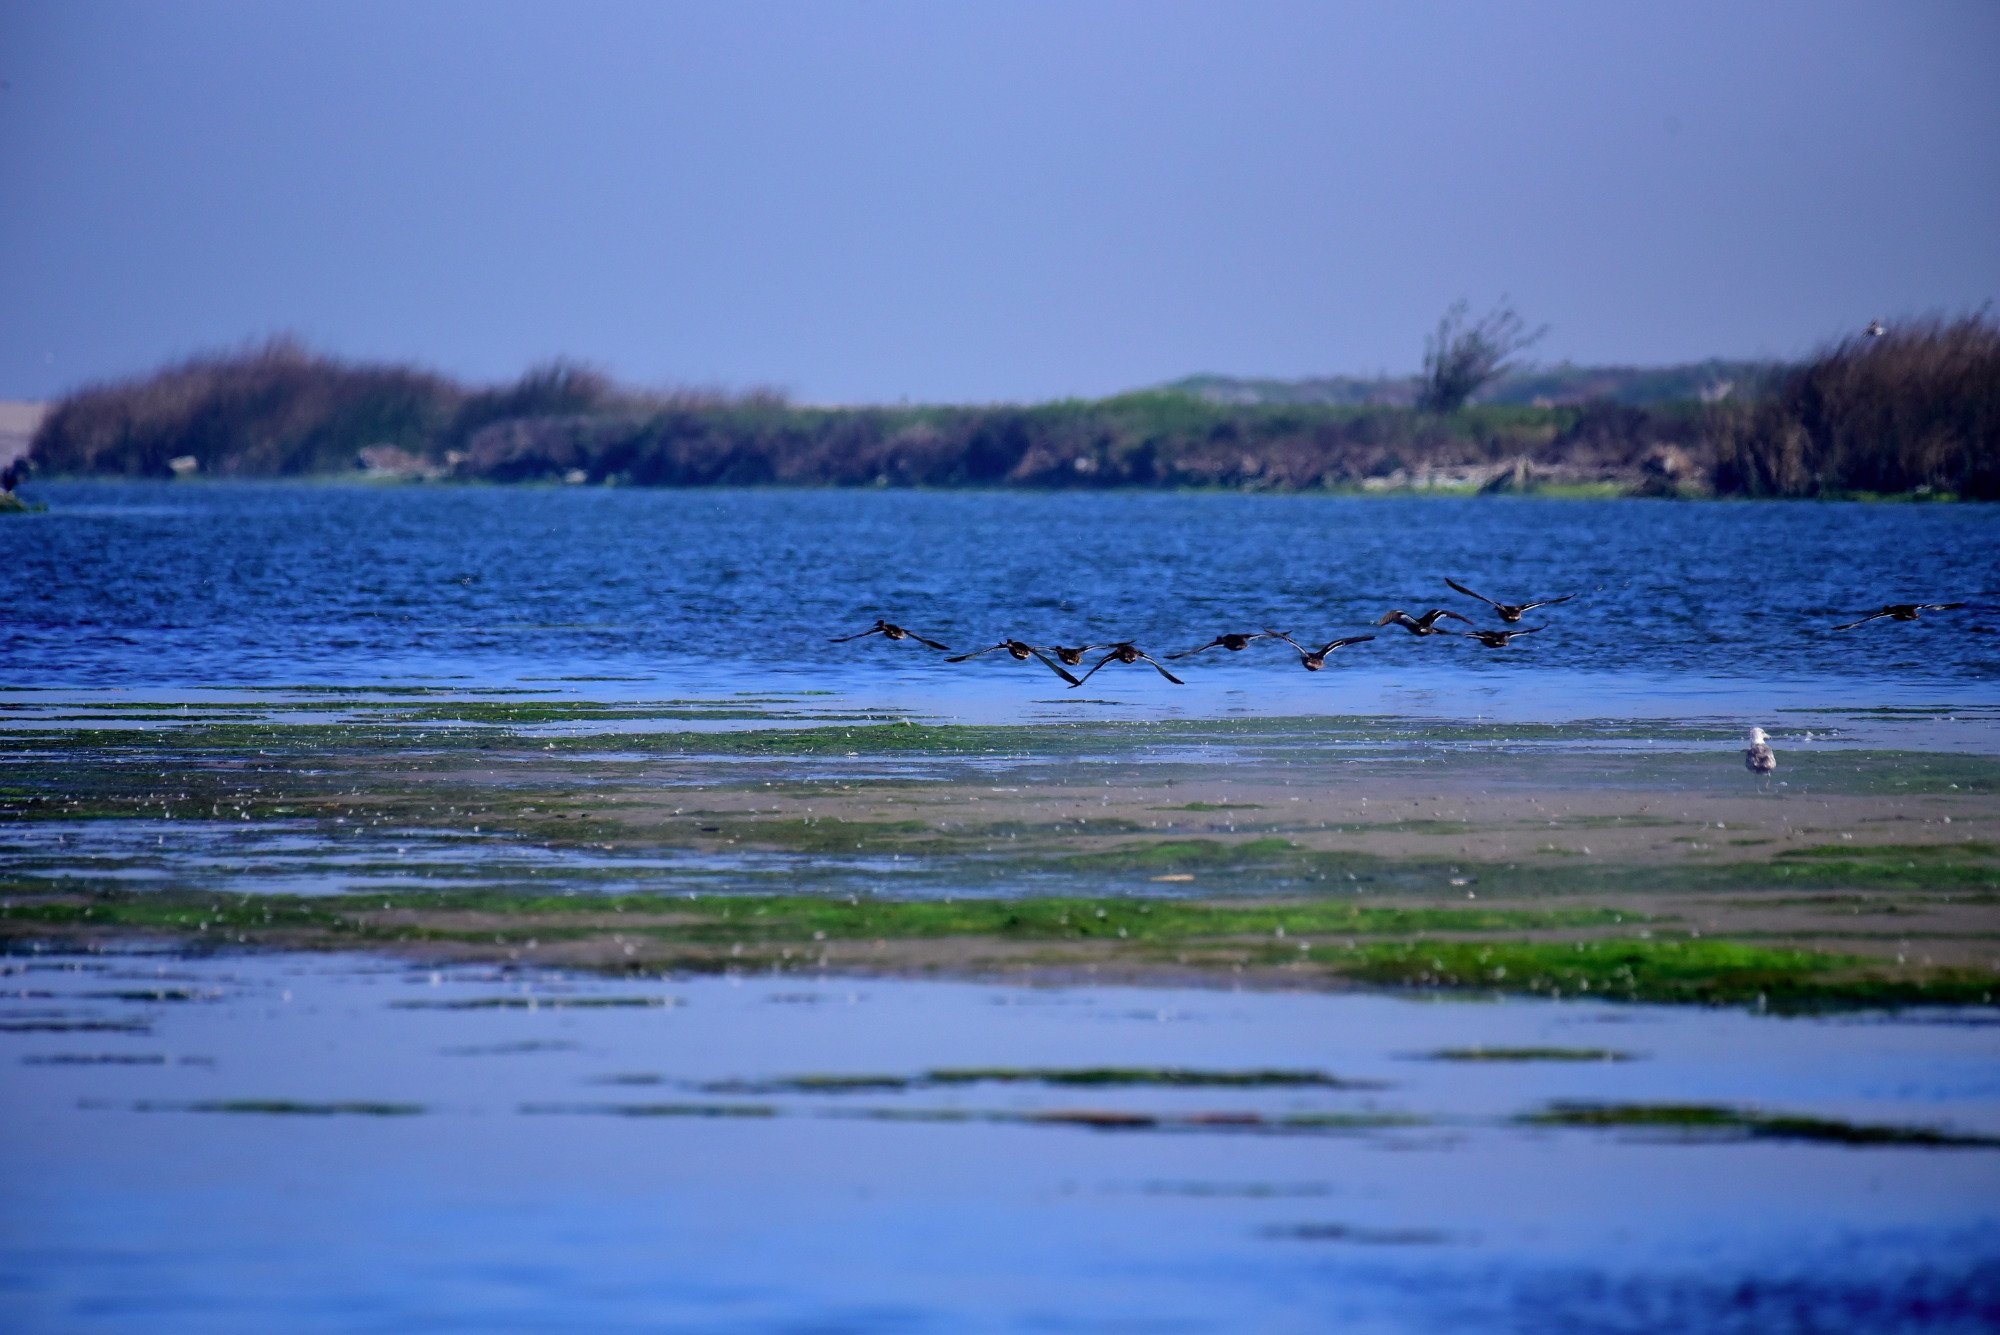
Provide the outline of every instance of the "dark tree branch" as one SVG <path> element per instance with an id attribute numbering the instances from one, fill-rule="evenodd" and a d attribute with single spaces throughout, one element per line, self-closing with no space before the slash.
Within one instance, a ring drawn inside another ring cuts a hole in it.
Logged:
<path id="1" fill-rule="evenodd" d="M 1517 311 L 1503 298 L 1501 304 L 1472 324 L 1468 324 L 1469 305 L 1464 299 L 1454 303 L 1441 319 L 1436 332 L 1427 339 L 1419 407 L 1428 411 L 1451 412 L 1463 407 L 1472 394 L 1510 368 L 1514 357 L 1547 335 L 1548 325 L 1529 331 Z"/>

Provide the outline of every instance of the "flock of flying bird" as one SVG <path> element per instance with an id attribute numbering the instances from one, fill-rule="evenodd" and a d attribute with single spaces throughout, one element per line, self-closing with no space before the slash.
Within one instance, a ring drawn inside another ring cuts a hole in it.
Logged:
<path id="1" fill-rule="evenodd" d="M 1493 629 L 1480 628 L 1469 618 L 1448 608 L 1434 607 L 1415 617 L 1401 608 L 1391 610 L 1374 623 L 1379 627 L 1397 625 L 1416 637 L 1451 634 L 1475 640 L 1491 649 L 1505 648 L 1516 638 L 1546 630 L 1549 624 L 1519 626 L 1526 612 L 1567 602 L 1578 595 L 1570 594 L 1516 604 L 1499 602 L 1446 577 L 1445 582 L 1457 592 L 1487 604 L 1507 626 Z M 946 658 L 947 662 L 962 662 L 1001 650 L 1017 661 L 1038 660 L 1075 689 L 1108 664 L 1145 662 L 1174 684 L 1186 684 L 1159 661 L 1129 641 L 1101 644 L 1038 646 L 1010 637 L 986 647 Z M 1217 648 L 1239 653 L 1259 639 L 1282 640 L 1298 653 L 1304 670 L 1320 671 L 1333 651 L 1377 638 L 1368 634 L 1333 639 L 1316 648 L 1307 647 L 1285 632 L 1266 629 L 1252 632 L 1225 632 L 1194 648 L 1166 655 L 1168 660 L 1186 658 Z M 949 653 L 951 647 L 881 618 L 861 632 L 832 638 L 836 644 L 879 634 L 892 641 L 909 640 L 936 651 Z M 1844 631 L 1880 618 L 1914 622 L 1922 612 L 1965 608 L 1965 602 L 1919 604 L 1889 604 L 1853 622 L 1833 627 Z M 1109 650 L 1079 677 L 1068 669 L 1082 665 L 1085 655 L 1097 650 Z M 1457 631 L 1439 624 L 1449 618 L 1472 628 Z"/>
<path id="2" fill-rule="evenodd" d="M 1375 624 L 1379 627 L 1397 625 L 1416 637 L 1451 634 L 1473 639 L 1491 649 L 1505 648 L 1516 638 L 1548 629 L 1548 623 L 1526 627 L 1518 626 L 1528 611 L 1571 601 L 1573 594 L 1516 604 L 1502 603 L 1447 577 L 1445 582 L 1457 592 L 1489 605 L 1508 628 L 1483 629 L 1457 611 L 1435 606 L 1417 617 L 1400 608 L 1387 612 Z M 1174 685 L 1185 682 L 1131 641 L 1103 644 L 1037 646 L 1009 637 L 987 647 L 947 657 L 946 662 L 962 662 L 1001 650 L 1017 661 L 1037 659 L 1075 689 L 1111 663 L 1131 664 L 1145 662 Z M 1225 632 L 1194 648 L 1166 655 L 1169 661 L 1189 657 L 1217 648 L 1239 653 L 1259 639 L 1282 640 L 1298 653 L 1304 670 L 1320 671 L 1333 651 L 1377 638 L 1371 634 L 1337 638 L 1311 649 L 1284 632 L 1265 629 L 1253 632 Z M 1832 627 L 1840 632 L 1880 619 L 1916 621 L 1922 612 L 1955 610 L 1970 605 L 1963 602 L 1886 604 L 1857 620 Z M 936 651 L 949 653 L 951 647 L 880 618 L 872 626 L 854 634 L 831 638 L 836 644 L 879 634 L 892 641 L 909 640 Z M 1752 774 L 1767 780 L 1776 768 L 1776 758 L 1763 729 L 1753 727 L 1743 761 Z M 1082 665 L 1085 655 L 1096 650 L 1109 650 L 1079 677 L 1068 669 Z M 1439 624 L 1448 618 L 1473 627 L 1460 632 Z"/>
<path id="3" fill-rule="evenodd" d="M 1038 660 L 1075 688 L 1110 663 L 1148 663 L 1171 683 L 1184 684 L 1183 680 L 1131 642 L 1039 647 L 1011 637 L 984 648 L 947 658 L 947 662 L 960 662 L 1002 650 L 1018 661 Z M 1546 629 L 1548 624 L 1514 629 L 1480 629 L 1466 616 L 1445 608 L 1432 608 L 1418 617 L 1398 608 L 1381 617 L 1376 626 L 1399 625 L 1414 636 L 1453 634 L 1475 639 L 1490 648 L 1505 648 L 1514 638 Z M 1265 629 L 1253 632 L 1226 632 L 1199 646 L 1165 656 L 1170 660 L 1190 657 L 1217 647 L 1238 653 L 1260 638 L 1282 640 L 1298 653 L 1304 670 L 1321 671 L 1330 652 L 1376 638 L 1373 634 L 1337 638 L 1315 648 L 1306 647 L 1286 632 Z M 1528 611 L 1569 601 L 1575 594 L 1518 604 L 1500 603 L 1447 578 L 1451 587 L 1494 608 L 1504 623 L 1517 624 Z M 879 634 L 891 640 L 909 640 L 946 653 L 950 647 L 879 618 L 871 628 L 831 640 L 838 643 Z M 1096 650 L 1110 651 L 1079 677 L 1068 668 L 1082 665 L 1085 655 Z M 1446 617 L 1474 627 L 1460 632 L 1438 625 Z"/>

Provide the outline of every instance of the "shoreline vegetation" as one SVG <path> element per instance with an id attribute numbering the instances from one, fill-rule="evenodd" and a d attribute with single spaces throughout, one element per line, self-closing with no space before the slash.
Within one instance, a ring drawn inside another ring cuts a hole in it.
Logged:
<path id="1" fill-rule="evenodd" d="M 674 486 L 741 485 L 1223 489 L 1285 491 L 1421 491 L 1665 496 L 2000 498 L 2000 325 L 1985 315 L 1902 322 L 1881 336 L 1852 335 L 1791 368 L 1717 362 L 1653 372 L 1566 368 L 1513 372 L 1452 411 L 1425 410 L 1418 378 L 1273 382 L 1200 377 L 1109 398 L 1028 405 L 831 407 L 794 404 L 776 392 L 638 391 L 566 362 L 535 368 L 510 385 L 475 389 L 413 366 L 343 363 L 283 338 L 236 353 L 198 357 L 144 377 L 82 388 L 55 404 L 32 435 L 29 460 L 41 476 L 273 478 L 359 476 L 380 480 Z"/>

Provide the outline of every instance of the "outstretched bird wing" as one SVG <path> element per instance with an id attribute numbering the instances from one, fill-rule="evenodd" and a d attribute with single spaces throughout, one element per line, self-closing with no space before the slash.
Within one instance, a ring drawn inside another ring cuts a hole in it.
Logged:
<path id="1" fill-rule="evenodd" d="M 1101 659 L 1073 684 L 1079 686 L 1085 682 L 1099 670 L 1119 657 L 1115 651 Z"/>
<path id="2" fill-rule="evenodd" d="M 1433 614 L 1426 614 L 1453 618 L 1469 625 L 1475 624 L 1471 619 L 1449 609 L 1439 608 L 1433 610 Z"/>
<path id="3" fill-rule="evenodd" d="M 1856 621 L 1836 626 L 1832 628 L 1837 631 L 1851 629 L 1871 621 L 1891 615 L 1889 610 L 1885 609 L 1869 614 Z"/>
<path id="4" fill-rule="evenodd" d="M 1328 643 L 1318 651 L 1322 655 L 1350 645 L 1375 639 L 1374 635 L 1362 635 L 1337 639 Z"/>
<path id="5" fill-rule="evenodd" d="M 1036 658 L 1073 686 L 1080 684 L 1080 680 L 1060 664 L 1048 656 L 1039 649 L 1031 649 Z"/>
<path id="6" fill-rule="evenodd" d="M 1008 648 L 1008 643 L 1004 641 L 982 649 L 954 656 L 945 660 L 949 662 L 963 662 L 993 651 Z"/>
<path id="7" fill-rule="evenodd" d="M 1520 605 L 1519 611 L 1523 612 L 1541 607 L 1557 605 L 1572 600 L 1576 595 L 1573 594 L 1529 603 Z"/>
<path id="8" fill-rule="evenodd" d="M 829 641 L 835 643 L 844 642 L 863 637 L 883 633 L 884 629 L 883 623 L 878 622 L 875 626 L 854 634 L 838 637 L 834 637 Z"/>
<path id="9" fill-rule="evenodd" d="M 1194 655 L 1204 651 L 1209 648 L 1216 647 L 1224 643 L 1223 637 L 1218 636 L 1206 644 L 1189 650 L 1167 655 L 1170 660 L 1182 658 Z"/>
<path id="10" fill-rule="evenodd" d="M 911 638 L 926 646 L 939 651 L 949 651 L 950 646 L 910 632 Z"/>
<path id="11" fill-rule="evenodd" d="M 1444 581 L 1456 591 L 1498 608 L 1500 604 L 1482 594 L 1479 594 L 1447 576 Z"/>
<path id="12" fill-rule="evenodd" d="M 1149 655 L 1140 652 L 1138 658 L 1154 666 L 1161 675 L 1174 684 L 1186 684 L 1182 680 L 1166 669 Z"/>

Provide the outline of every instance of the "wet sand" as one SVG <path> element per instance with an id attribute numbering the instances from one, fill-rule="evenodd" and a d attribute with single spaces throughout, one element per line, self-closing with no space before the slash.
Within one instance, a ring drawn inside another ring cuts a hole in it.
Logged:
<path id="1" fill-rule="evenodd" d="M 1836 735 L 1780 736 L 1780 777 L 1768 787 L 1743 771 L 1734 738 L 1705 724 L 1611 722 L 1565 728 L 1407 720 L 1239 720 L 1138 726 L 966 728 L 866 720 L 676 732 L 690 707 L 580 711 L 423 700 L 345 727 L 309 712 L 186 724 L 160 705 L 16 737 L 0 930 L 15 939 L 115 940 L 140 928 L 181 934 L 180 920 L 138 908 L 133 896 L 188 905 L 196 939 L 209 929 L 200 896 L 219 892 L 276 907 L 276 916 L 233 911 L 226 940 L 299 948 L 370 946 L 412 955 L 619 970 L 806 970 L 1342 987 L 1387 981 L 1466 986 L 1465 968 L 1384 956 L 1392 942 L 1543 948 L 1480 972 L 1482 986 L 1561 987 L 1553 946 L 1658 950 L 1726 942 L 1765 952 L 1813 952 L 1820 974 L 1907 984 L 1949 979 L 1952 999 L 1980 999 L 2000 973 L 2000 759 L 1962 752 L 1847 745 Z M 1135 917 L 1120 934 L 1092 925 L 1143 900 L 1216 906 L 1294 906 L 1303 918 L 1185 924 L 1168 938 Z M 913 906 L 872 929 L 780 905 L 749 933 L 724 928 L 730 896 Z M 991 919 L 916 918 L 918 905 L 1091 900 L 1072 922 L 1000 929 Z M 290 912 L 294 901 L 320 904 L 310 922 Z"/>

